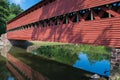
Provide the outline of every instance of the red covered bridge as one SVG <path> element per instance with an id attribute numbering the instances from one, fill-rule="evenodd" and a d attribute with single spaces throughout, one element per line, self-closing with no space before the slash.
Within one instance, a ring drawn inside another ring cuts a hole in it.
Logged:
<path id="1" fill-rule="evenodd" d="M 120 0 L 44 0 L 40 2 L 22 13 L 7 23 L 7 33 L 8 39 L 13 40 L 35 40 L 44 41 L 59 42 L 63 42 L 85 44 L 102 45 L 106 46 L 115 47 L 119 48 L 120 46 Z"/>

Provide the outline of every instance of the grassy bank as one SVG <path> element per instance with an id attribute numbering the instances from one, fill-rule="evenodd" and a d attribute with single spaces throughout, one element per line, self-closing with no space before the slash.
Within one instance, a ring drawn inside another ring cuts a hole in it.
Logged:
<path id="1" fill-rule="evenodd" d="M 50 44 L 52 43 L 48 43 L 49 44 L 49 45 L 47 45 L 48 44 L 43 42 L 40 43 L 44 46 L 41 46 L 37 49 L 32 51 L 31 53 L 36 55 L 51 59 L 59 62 L 71 65 L 78 59 L 78 55 L 81 51 L 82 52 L 88 55 L 89 56 L 89 60 L 98 60 L 109 59 L 109 55 L 110 55 L 111 48 L 102 46 L 98 46 L 86 45 L 82 45 L 66 44 L 63 45 L 63 44 L 58 45 L 54 43 L 54 45 L 50 45 Z M 44 43 L 45 45 L 43 45 Z"/>

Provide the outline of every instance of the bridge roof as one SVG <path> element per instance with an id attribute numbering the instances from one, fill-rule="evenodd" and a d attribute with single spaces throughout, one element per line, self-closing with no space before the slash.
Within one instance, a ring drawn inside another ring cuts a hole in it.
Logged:
<path id="1" fill-rule="evenodd" d="M 7 22 L 7 24 L 8 24 L 14 21 L 27 14 L 35 10 L 40 7 L 41 7 L 46 3 L 51 0 L 41 0 L 41 1 L 29 8 L 23 12 L 18 15 L 14 18 Z"/>

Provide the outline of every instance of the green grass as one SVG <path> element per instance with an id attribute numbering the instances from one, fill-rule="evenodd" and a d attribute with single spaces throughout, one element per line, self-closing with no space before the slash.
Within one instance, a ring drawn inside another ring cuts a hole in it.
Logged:
<path id="1" fill-rule="evenodd" d="M 55 45 L 60 45 L 69 44 L 67 43 L 54 42 L 48 42 L 36 41 L 30 41 L 33 45 L 38 46 L 42 46 Z"/>
<path id="2" fill-rule="evenodd" d="M 73 65 L 78 58 L 78 54 L 81 52 L 82 52 L 86 53 L 89 59 L 89 60 L 93 60 L 100 61 L 104 59 L 109 60 L 110 58 L 109 59 L 110 54 L 110 50 L 108 49 L 105 48 L 107 47 L 99 46 L 97 47 L 89 45 L 88 46 L 86 45 L 78 45 L 68 44 L 70 45 L 66 44 L 68 45 L 60 45 L 54 46 L 56 45 L 52 46 L 54 45 L 48 46 L 41 46 L 37 49 L 32 51 L 31 53 L 36 55 L 51 59 L 56 61 L 70 65 Z M 96 50 L 99 49 L 100 49 L 100 51 Z"/>
<path id="3" fill-rule="evenodd" d="M 111 52 L 112 48 L 103 46 L 97 46 L 85 44 L 76 44 L 78 45 L 74 44 L 65 43 L 53 42 L 49 42 L 35 41 L 29 41 L 35 46 L 49 46 L 62 45 L 69 45 L 70 48 L 68 49 L 74 49 L 70 46 L 73 46 L 75 51 L 81 51 L 87 53 L 94 53 L 105 54 L 109 54 Z"/>

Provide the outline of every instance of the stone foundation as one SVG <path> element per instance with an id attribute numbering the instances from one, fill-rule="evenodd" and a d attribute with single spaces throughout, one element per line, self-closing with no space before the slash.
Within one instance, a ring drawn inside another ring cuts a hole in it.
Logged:
<path id="1" fill-rule="evenodd" d="M 110 80 L 120 80 L 120 49 L 113 49 L 111 53 L 111 73 Z"/>
<path id="2" fill-rule="evenodd" d="M 11 43 L 7 38 L 7 34 L 2 34 L 0 38 L 0 43 L 4 44 L 0 46 L 11 46 L 12 44 Z"/>

